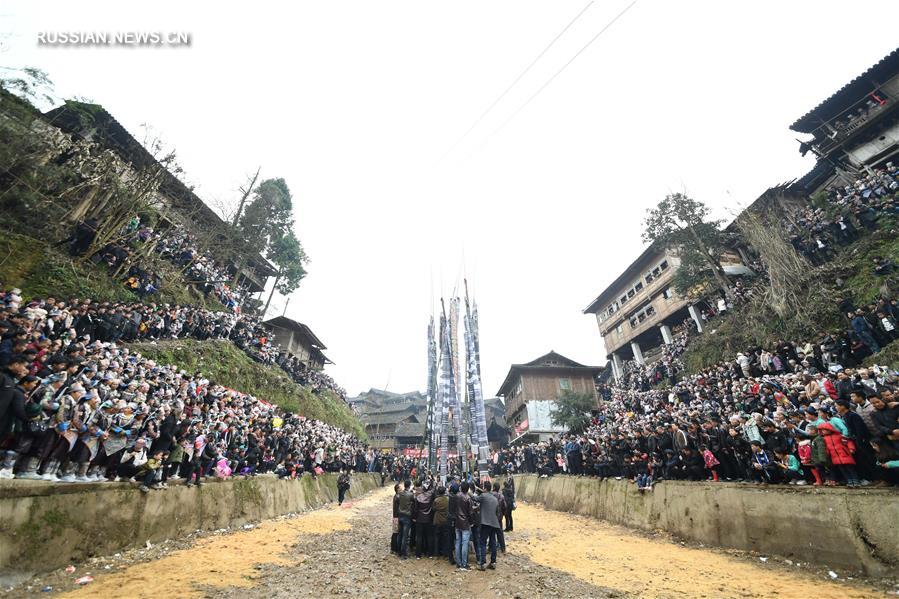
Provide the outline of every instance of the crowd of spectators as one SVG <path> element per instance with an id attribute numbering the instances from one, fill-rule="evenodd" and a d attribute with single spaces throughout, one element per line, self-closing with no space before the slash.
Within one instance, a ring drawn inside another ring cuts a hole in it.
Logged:
<path id="1" fill-rule="evenodd" d="M 818 207 L 808 206 L 797 212 L 788 226 L 791 244 L 815 266 L 831 261 L 838 246 L 846 246 L 858 240 L 865 231 L 872 232 L 878 230 L 878 219 L 883 215 L 899 215 L 899 201 L 896 196 L 899 186 L 899 167 L 887 162 L 884 168 L 876 170 L 872 173 L 858 178 L 853 184 L 832 190 Z M 873 265 L 878 274 L 887 274 L 879 264 L 883 257 L 878 257 L 877 262 Z"/>
<path id="2" fill-rule="evenodd" d="M 860 306 L 845 297 L 834 300 L 847 323 L 843 329 L 820 334 L 808 342 L 779 341 L 768 347 L 749 348 L 692 376 L 685 376 L 681 357 L 697 327 L 690 319 L 675 329 L 674 343 L 664 345 L 661 359 L 647 364 L 625 361 L 619 381 L 597 386 L 603 400 L 586 430 L 542 442 L 506 448 L 494 455 L 496 471 L 540 473 L 547 476 L 561 472 L 632 479 L 642 489 L 651 489 L 653 482 L 668 479 L 753 481 L 759 483 L 776 483 L 859 486 L 899 484 L 899 373 L 885 366 L 863 367 L 863 362 L 899 338 L 899 307 L 895 298 L 882 298 Z M 826 218 L 827 210 L 808 208 L 800 212 L 793 230 L 793 245 L 817 265 L 832 259 L 831 245 L 846 245 L 858 239 L 861 231 L 882 229 L 882 216 L 898 214 L 899 169 L 890 164 L 829 195 L 833 218 Z M 702 310 L 703 322 L 734 309 L 754 295 L 754 286 L 737 284 L 730 300 L 722 297 Z M 889 257 L 874 258 L 873 274 L 886 276 L 894 269 Z"/>
<path id="3" fill-rule="evenodd" d="M 18 289 L 0 293 L 0 368 L 3 372 L 0 393 L 0 447 L 3 459 L 0 476 L 60 482 L 84 482 L 135 478 L 146 489 L 163 486 L 176 476 L 189 484 L 201 484 L 203 476 L 275 472 L 284 477 L 304 472 L 336 471 L 343 467 L 363 470 L 373 459 L 372 453 L 350 434 L 326 423 L 283 412 L 261 399 L 213 383 L 200 372 L 188 373 L 171 365 L 157 363 L 120 345 L 127 340 L 194 337 L 198 339 L 227 338 L 252 354 L 278 355 L 254 319 L 241 315 L 181 306 L 95 303 L 88 300 L 59 301 L 53 298 L 24 302 Z"/>
<path id="4" fill-rule="evenodd" d="M 140 244 L 153 244 L 154 251 L 180 269 L 185 279 L 207 296 L 212 294 L 235 315 L 179 306 L 170 309 L 167 305 L 101 305 L 99 326 L 113 328 L 109 341 L 184 337 L 207 338 L 230 338 L 256 361 L 281 367 L 294 381 L 316 392 L 331 391 L 345 401 L 346 393 L 330 376 L 309 366 L 301 360 L 283 351 L 267 340 L 267 333 L 256 318 L 248 315 L 241 316 L 241 301 L 247 292 L 232 287 L 228 269 L 216 263 L 210 254 L 201 252 L 195 239 L 182 227 L 176 226 L 162 235 L 140 221 L 136 215 L 120 230 L 119 241 L 105 245 L 91 257 L 95 262 L 103 261 L 112 269 L 131 257 Z M 145 268 L 140 261 L 134 261 L 127 270 L 125 285 L 143 299 L 155 292 L 160 285 L 159 276 Z M 69 244 L 72 255 L 81 255 L 89 250 L 96 234 L 97 223 L 95 219 L 87 219 L 78 225 L 72 235 L 60 243 Z M 148 317 L 160 324 L 154 330 L 146 331 L 149 326 L 140 324 Z"/>
<path id="5" fill-rule="evenodd" d="M 686 351 L 691 335 L 695 335 L 698 330 L 697 323 L 689 316 L 672 329 L 672 342 L 661 344 L 658 359 L 648 360 L 641 363 L 634 359 L 621 361 L 621 376 L 618 382 L 619 386 L 646 391 L 662 383 L 673 385 L 685 369 L 680 356 Z M 709 321 L 750 301 L 756 293 L 757 284 L 746 284 L 738 279 L 731 285 L 729 298 L 722 295 L 710 301 L 700 302 L 698 312 L 704 326 Z M 762 275 L 763 271 L 760 265 L 752 265 L 756 272 Z"/>
<path id="6" fill-rule="evenodd" d="M 127 265 L 124 285 L 142 298 L 154 294 L 161 286 L 161 276 L 147 265 L 147 261 L 138 259 L 139 254 L 147 246 L 160 257 L 169 262 L 181 272 L 183 278 L 207 297 L 212 296 L 229 309 L 239 312 L 247 294 L 246 290 L 232 285 L 233 276 L 226 266 L 216 261 L 210 252 L 201 250 L 198 241 L 183 226 L 175 225 L 163 233 L 142 222 L 139 216 L 135 215 L 119 230 L 115 239 L 103 245 L 90 256 L 94 263 L 104 263 L 111 271 Z M 78 224 L 69 237 L 61 241 L 58 245 L 68 245 L 70 254 L 77 257 L 86 254 L 92 246 L 96 237 L 99 224 L 96 218 L 88 218 Z"/>
<path id="7" fill-rule="evenodd" d="M 665 390 L 640 391 L 617 388 L 596 412 L 589 426 L 580 434 L 567 434 L 547 442 L 503 449 L 495 459 L 498 470 L 549 475 L 563 473 L 629 478 L 645 489 L 664 479 L 753 481 L 759 483 L 778 483 L 858 486 L 899 484 L 899 374 L 884 367 L 826 370 L 813 353 L 807 357 L 792 343 L 783 343 L 771 354 L 771 365 L 796 363 L 800 367 L 764 371 L 759 363 L 749 365 L 748 375 L 736 361 L 712 367 Z"/>
<path id="8" fill-rule="evenodd" d="M 618 384 L 625 387 L 646 390 L 665 382 L 673 384 L 685 368 L 680 358 L 687 347 L 690 335 L 697 330 L 694 322 L 688 318 L 672 331 L 673 343 L 661 345 L 662 352 L 657 361 L 642 364 L 634 359 L 623 361 L 621 365 L 621 376 Z M 608 395 L 608 388 L 600 385 L 599 392 Z"/>

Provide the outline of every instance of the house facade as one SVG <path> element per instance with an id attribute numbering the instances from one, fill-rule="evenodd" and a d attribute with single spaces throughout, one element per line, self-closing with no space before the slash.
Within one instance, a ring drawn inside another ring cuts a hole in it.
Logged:
<path id="1" fill-rule="evenodd" d="M 505 409 L 505 418 L 512 442 L 535 442 L 544 441 L 559 433 L 564 432 L 564 428 L 553 423 L 551 414 L 559 397 L 567 391 L 591 394 L 596 404 L 599 398 L 596 388 L 596 379 L 603 371 L 603 367 L 583 365 L 552 351 L 530 362 L 512 365 L 496 396 L 502 397 Z"/>
<path id="2" fill-rule="evenodd" d="M 283 316 L 279 316 L 268 320 L 261 323 L 272 333 L 271 341 L 284 351 L 298 359 L 308 367 L 319 371 L 323 369 L 325 364 L 333 364 L 322 352 L 327 348 L 308 326 L 304 324 Z"/>
<path id="3" fill-rule="evenodd" d="M 842 172 L 857 174 L 895 160 L 899 152 L 899 50 L 898 48 L 845 85 L 793 123 L 789 129 L 812 137 L 800 142 L 800 152 L 804 155 L 811 151 L 819 160 L 819 175 L 838 175 Z"/>

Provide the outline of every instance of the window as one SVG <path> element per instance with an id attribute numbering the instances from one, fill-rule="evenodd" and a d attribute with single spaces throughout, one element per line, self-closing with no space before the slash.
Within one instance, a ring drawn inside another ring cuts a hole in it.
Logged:
<path id="1" fill-rule="evenodd" d="M 634 287 L 634 291 L 639 292 L 643 287 L 643 283 L 638 281 Z"/>
<path id="2" fill-rule="evenodd" d="M 651 305 L 646 305 L 645 307 L 634 313 L 629 318 L 629 322 L 632 328 L 636 329 L 643 323 L 655 315 L 655 308 Z"/>
<path id="3" fill-rule="evenodd" d="M 620 323 L 616 328 L 616 333 L 621 334 L 622 332 L 622 326 Z"/>
<path id="4" fill-rule="evenodd" d="M 660 270 L 663 271 L 667 269 L 668 267 L 667 259 L 659 265 Z"/>
<path id="5" fill-rule="evenodd" d="M 662 292 L 662 297 L 667 300 L 671 299 L 673 297 L 673 293 L 670 287 L 666 287 Z"/>
<path id="6" fill-rule="evenodd" d="M 560 389 L 564 391 L 567 390 L 571 390 L 571 384 L 570 379 L 564 378 L 563 379 L 559 379 L 559 381 Z"/>

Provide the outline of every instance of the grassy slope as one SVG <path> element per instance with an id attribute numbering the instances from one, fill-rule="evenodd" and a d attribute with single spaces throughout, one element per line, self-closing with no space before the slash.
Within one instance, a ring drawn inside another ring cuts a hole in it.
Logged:
<path id="1" fill-rule="evenodd" d="M 213 341 L 175 340 L 156 343 L 133 343 L 132 348 L 147 357 L 161 363 L 173 364 L 190 372 L 200 370 L 213 382 L 256 396 L 289 411 L 320 420 L 347 430 L 361 438 L 365 437 L 364 428 L 343 401 L 328 392 L 319 396 L 296 384 L 279 369 L 265 366 L 254 361 L 230 342 L 221 340 Z"/>
<path id="2" fill-rule="evenodd" d="M 135 302 L 140 299 L 119 281 L 111 279 L 105 265 L 83 264 L 75 262 L 66 254 L 45 241 L 22 235 L 0 231 L 0 286 L 7 288 L 18 287 L 22 289 L 24 298 L 53 296 L 59 298 L 90 298 L 95 300 Z M 170 285 L 147 299 L 156 302 L 204 305 L 212 309 L 225 309 L 219 302 L 207 300 L 188 285 Z"/>
<path id="3" fill-rule="evenodd" d="M 683 356 L 687 371 L 691 373 L 722 360 L 733 360 L 737 352 L 758 345 L 769 345 L 780 339 L 804 340 L 815 336 L 823 331 L 847 328 L 845 316 L 838 313 L 836 302 L 830 299 L 842 296 L 852 298 L 857 305 L 865 304 L 882 295 L 894 295 L 899 289 L 899 273 L 895 272 L 886 278 L 873 275 L 872 258 L 879 255 L 896 259 L 899 254 L 899 239 L 895 232 L 899 224 L 894 218 L 889 226 L 885 226 L 873 235 L 845 249 L 831 262 L 814 270 L 810 279 L 810 285 L 819 285 L 823 282 L 830 290 L 823 294 L 827 299 L 819 299 L 809 305 L 808 309 L 813 316 L 818 330 L 812 330 L 791 319 L 780 319 L 760 301 L 751 302 L 727 316 L 710 321 L 704 334 L 695 336 Z M 877 363 L 899 366 L 899 348 L 891 347 L 876 359 Z"/>
<path id="4" fill-rule="evenodd" d="M 887 366 L 895 369 L 899 369 L 899 341 L 895 341 L 885 348 L 879 353 L 869 357 L 864 360 L 864 365 L 869 366 L 875 365 Z"/>

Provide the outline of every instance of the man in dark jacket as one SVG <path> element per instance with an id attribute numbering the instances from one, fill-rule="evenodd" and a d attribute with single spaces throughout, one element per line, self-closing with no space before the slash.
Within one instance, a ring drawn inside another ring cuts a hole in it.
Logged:
<path id="1" fill-rule="evenodd" d="M 845 372 L 841 371 L 837 374 L 837 380 L 835 386 L 839 400 L 850 400 L 850 395 L 856 388 L 856 386 L 850 377 Z"/>
<path id="2" fill-rule="evenodd" d="M 445 487 L 439 486 L 436 492 L 437 493 L 432 505 L 433 519 L 433 526 L 436 546 L 435 553 L 440 556 L 448 558 L 452 564 L 453 561 L 453 540 L 450 538 L 454 535 L 452 522 L 449 517 L 449 510 L 450 498 L 446 493 Z"/>
<path id="3" fill-rule="evenodd" d="M 504 511 L 505 521 L 505 527 L 504 532 L 513 532 L 513 519 L 512 512 L 515 507 L 515 495 L 514 482 L 511 476 L 504 481 L 502 494 L 503 494 L 505 507 Z"/>
<path id="4" fill-rule="evenodd" d="M 8 434 L 20 431 L 24 426 L 28 418 L 25 409 L 25 397 L 23 389 L 16 384 L 28 373 L 28 360 L 20 354 L 15 354 L 11 356 L 4 372 L 0 373 L 0 442 Z M 14 478 L 13 469 L 18 458 L 18 453 L 11 449 L 3 454 L 2 466 L 0 466 L 0 478 Z"/>
<path id="5" fill-rule="evenodd" d="M 481 519 L 479 541 L 481 547 L 480 552 L 481 560 L 478 565 L 480 570 L 484 570 L 485 566 L 487 547 L 489 543 L 490 557 L 489 569 L 495 569 L 497 553 L 497 537 L 501 529 L 500 524 L 502 517 L 502 497 L 499 493 L 499 482 L 493 484 L 493 490 L 485 490 L 480 496 L 480 513 Z"/>
<path id="6" fill-rule="evenodd" d="M 870 481 L 878 477 L 873 449 L 870 444 L 871 436 L 863 418 L 852 410 L 850 402 L 845 400 L 840 400 L 835 403 L 839 415 L 848 429 L 849 437 L 855 441 L 856 449 L 854 456 L 857 469 L 862 479 Z"/>
<path id="7" fill-rule="evenodd" d="M 397 510 L 399 522 L 399 533 L 400 555 L 401 559 L 408 559 L 408 554 L 409 538 L 412 526 L 412 519 L 414 504 L 414 496 L 410 490 L 411 486 L 411 481 L 406 479 L 403 484 L 403 490 L 397 495 Z"/>
<path id="8" fill-rule="evenodd" d="M 457 567 L 462 570 L 468 570 L 468 561 L 469 545 L 471 534 L 471 523 L 473 516 L 473 512 L 471 500 L 468 494 L 469 486 L 468 482 L 463 482 L 458 493 L 455 500 L 454 524 L 455 528 L 455 554 Z"/>
<path id="9" fill-rule="evenodd" d="M 423 551 L 428 557 L 433 557 L 435 553 L 434 540 L 433 512 L 434 492 L 430 487 L 430 481 L 425 481 L 419 491 L 415 496 L 414 506 L 414 510 L 416 534 L 416 558 L 421 558 Z"/>
<path id="10" fill-rule="evenodd" d="M 851 327 L 861 341 L 875 354 L 880 352 L 880 347 L 873 336 L 873 331 L 864 316 L 864 312 L 858 308 L 854 316 L 850 315 L 851 321 Z"/>
<path id="11" fill-rule="evenodd" d="M 346 491 L 350 488 L 350 474 L 348 469 L 341 467 L 337 482 L 338 494 L 338 505 L 341 506 L 345 498 Z"/>
<path id="12" fill-rule="evenodd" d="M 759 483 L 777 482 L 773 478 L 776 474 L 774 459 L 770 453 L 762 448 L 761 442 L 754 440 L 751 443 L 750 468 L 751 476 L 754 482 Z"/>

